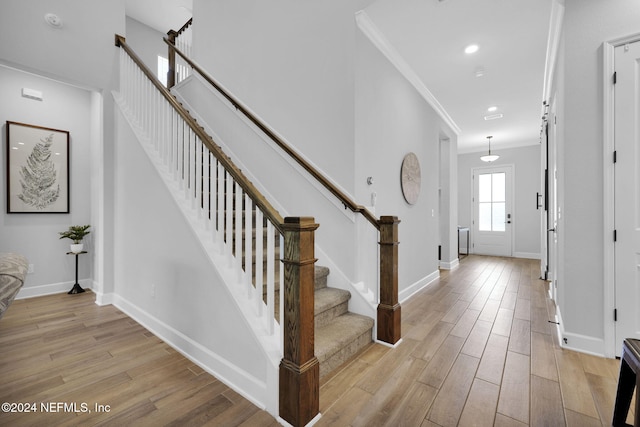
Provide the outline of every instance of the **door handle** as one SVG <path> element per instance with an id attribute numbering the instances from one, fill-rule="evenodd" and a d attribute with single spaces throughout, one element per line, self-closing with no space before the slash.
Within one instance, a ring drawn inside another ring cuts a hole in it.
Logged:
<path id="1" fill-rule="evenodd" d="M 542 194 L 541 194 L 538 192 L 536 192 L 536 208 L 537 210 L 541 208 L 542 206 L 540 202 L 541 200 Z"/>
<path id="2" fill-rule="evenodd" d="M 547 230 L 550 232 L 556 232 L 556 228 L 551 228 Z"/>

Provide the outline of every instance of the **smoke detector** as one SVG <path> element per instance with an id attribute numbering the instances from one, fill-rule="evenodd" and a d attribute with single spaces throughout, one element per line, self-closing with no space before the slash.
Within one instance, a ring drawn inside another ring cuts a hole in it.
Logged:
<path id="1" fill-rule="evenodd" d="M 55 14 L 51 13 L 47 13 L 44 17 L 45 21 L 48 24 L 52 27 L 59 29 L 63 28 L 63 22 L 61 18 Z"/>

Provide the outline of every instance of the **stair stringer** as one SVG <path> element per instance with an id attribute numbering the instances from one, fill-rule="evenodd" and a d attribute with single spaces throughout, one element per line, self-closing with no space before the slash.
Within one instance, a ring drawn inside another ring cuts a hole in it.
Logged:
<path id="1" fill-rule="evenodd" d="M 297 177 L 306 181 L 312 186 L 319 196 L 326 200 L 339 217 L 356 227 L 358 221 L 362 219 L 352 212 L 348 210 L 326 189 L 313 179 L 296 163 L 288 157 L 252 123 L 198 75 L 194 73 L 173 88 L 172 93 L 176 98 L 190 113 L 196 120 L 223 150 L 264 195 L 269 199 L 275 208 L 285 216 L 289 215 L 286 208 L 278 203 L 278 198 L 271 194 L 258 177 L 252 174 L 250 170 L 234 152 L 230 145 L 209 125 L 208 120 L 199 113 L 199 108 L 194 107 L 181 92 L 181 88 L 196 83 L 202 88 L 201 94 L 206 91 L 240 119 L 249 128 L 270 147 L 276 155 L 286 160 L 297 173 Z M 349 311 L 372 318 L 377 320 L 377 306 L 378 302 L 377 283 L 368 283 L 368 281 L 354 281 L 344 272 L 344 268 L 333 260 L 318 242 L 320 238 L 316 235 L 315 251 L 318 264 L 329 267 L 331 271 L 331 286 L 351 292 L 352 296 L 349 302 Z M 321 224 L 318 233 L 322 233 L 328 225 L 320 219 L 315 220 Z M 258 116 L 254 111 L 254 115 Z"/>
<path id="2" fill-rule="evenodd" d="M 274 319 L 266 320 L 264 315 L 259 315 L 256 311 L 257 302 L 247 299 L 246 282 L 241 269 L 234 267 L 228 256 L 221 251 L 219 242 L 213 242 L 211 230 L 207 230 L 202 220 L 198 218 L 196 211 L 184 197 L 184 191 L 180 189 L 170 173 L 154 149 L 153 143 L 140 126 L 135 122 L 126 104 L 118 92 L 113 91 L 114 100 L 143 150 L 164 184 L 176 205 L 189 225 L 190 229 L 214 268 L 219 274 L 225 284 L 223 288 L 235 303 L 236 308 L 242 315 L 246 328 L 252 332 L 262 351 L 261 362 L 256 354 L 256 363 L 263 363 L 267 367 L 265 379 L 258 378 L 236 366 L 230 361 L 195 343 L 189 343 L 183 348 L 168 334 L 163 334 L 164 328 L 149 328 L 191 360 L 212 374 L 256 405 L 277 417 L 279 404 L 278 399 L 279 365 L 282 358 L 281 328 Z M 120 302 L 118 306 L 133 317 L 139 319 L 145 317 L 136 312 L 136 308 L 121 300 L 116 296 L 113 301 Z M 273 322 L 273 333 L 269 333 L 266 321 Z M 209 363 L 203 361 L 202 352 L 209 352 L 206 358 Z M 263 306 L 262 312 L 266 313 L 266 305 L 260 301 Z"/>

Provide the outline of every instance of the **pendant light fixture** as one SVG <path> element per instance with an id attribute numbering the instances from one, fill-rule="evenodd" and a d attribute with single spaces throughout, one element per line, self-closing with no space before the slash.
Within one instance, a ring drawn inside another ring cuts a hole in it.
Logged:
<path id="1" fill-rule="evenodd" d="M 481 156 L 481 158 L 480 159 L 485 162 L 492 162 L 496 160 L 501 156 L 493 154 L 492 156 L 491 151 L 491 140 L 492 136 L 487 136 L 487 138 L 489 142 L 489 148 L 488 155 Z"/>

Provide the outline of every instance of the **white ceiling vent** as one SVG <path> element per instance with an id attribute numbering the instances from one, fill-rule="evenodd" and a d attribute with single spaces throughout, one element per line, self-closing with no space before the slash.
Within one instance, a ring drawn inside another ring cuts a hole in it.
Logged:
<path id="1" fill-rule="evenodd" d="M 503 118 L 503 114 L 499 113 L 499 114 L 488 115 L 484 116 L 484 120 L 493 120 Z"/>

